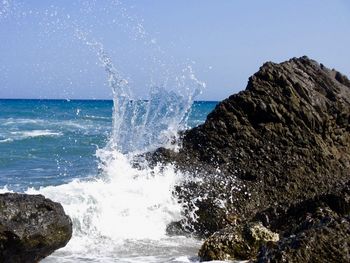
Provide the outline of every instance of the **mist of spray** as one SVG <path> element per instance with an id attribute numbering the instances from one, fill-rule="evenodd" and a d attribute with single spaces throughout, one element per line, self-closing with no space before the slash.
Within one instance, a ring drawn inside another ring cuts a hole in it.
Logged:
<path id="1" fill-rule="evenodd" d="M 65 28 L 73 29 L 76 37 L 89 47 L 96 55 L 107 76 L 108 84 L 113 94 L 113 127 L 109 142 L 105 148 L 97 150 L 96 156 L 100 161 L 101 174 L 90 180 L 75 180 L 65 185 L 44 187 L 38 190 L 34 189 L 28 189 L 27 193 L 34 194 L 40 193 L 53 200 L 61 203 L 73 222 L 74 233 L 72 240 L 58 255 L 76 258 L 101 258 L 101 255 L 115 257 L 119 254 L 125 254 L 141 253 L 141 247 L 134 247 L 132 252 L 126 252 L 132 240 L 137 240 L 139 245 L 141 240 L 160 240 L 166 238 L 166 228 L 169 223 L 180 219 L 182 207 L 173 195 L 174 186 L 180 182 L 184 175 L 175 171 L 174 167 L 170 165 L 163 167 L 159 165 L 151 168 L 146 165 L 141 169 L 133 167 L 131 160 L 135 154 L 153 150 L 160 146 L 177 148 L 176 140 L 178 131 L 185 129 L 192 102 L 206 85 L 197 79 L 190 64 L 184 67 L 180 74 L 168 76 L 173 80 L 151 85 L 148 99 L 139 100 L 133 95 L 127 79 L 118 71 L 101 42 L 95 40 L 70 19 L 65 22 Z M 140 33 L 139 37 L 145 41 L 147 35 L 141 24 L 137 22 L 136 31 Z M 66 23 L 72 23 L 69 27 Z"/>

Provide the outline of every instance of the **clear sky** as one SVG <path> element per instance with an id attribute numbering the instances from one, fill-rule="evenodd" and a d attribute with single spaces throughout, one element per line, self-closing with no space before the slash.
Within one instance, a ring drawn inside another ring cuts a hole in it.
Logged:
<path id="1" fill-rule="evenodd" d="M 172 89 L 173 82 L 168 80 L 181 76 L 181 70 L 188 65 L 192 66 L 197 78 L 207 83 L 207 87 L 198 99 L 211 100 L 220 100 L 245 88 L 249 76 L 256 72 L 264 61 L 280 62 L 290 58 L 306 55 L 349 76 L 350 72 L 350 0 L 295 0 L 291 1 L 271 0 L 127 0 L 120 1 L 112 0 L 24 0 L 0 0 L 0 98 L 52 98 L 111 99 L 111 92 L 108 87 L 106 75 L 97 58 L 96 52 L 75 35 L 77 29 L 87 34 L 89 40 L 101 42 L 111 57 L 115 67 L 129 81 L 131 88 L 137 96 L 146 97 L 150 85 L 161 85 Z"/>

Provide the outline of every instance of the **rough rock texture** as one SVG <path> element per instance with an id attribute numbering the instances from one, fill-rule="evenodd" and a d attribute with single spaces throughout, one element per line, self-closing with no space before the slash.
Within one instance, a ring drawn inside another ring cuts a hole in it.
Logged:
<path id="1" fill-rule="evenodd" d="M 350 181 L 341 187 L 334 188 L 331 193 L 318 196 L 287 206 L 284 204 L 278 204 L 256 214 L 252 220 L 254 223 L 246 223 L 244 227 L 240 224 L 234 227 L 228 227 L 215 233 L 206 240 L 199 251 L 199 256 L 204 260 L 230 260 L 234 259 L 243 260 L 251 259 L 259 263 L 271 263 L 288 262 L 295 263 L 304 262 L 308 263 L 319 262 L 350 262 Z M 262 221 L 264 226 L 255 223 L 258 219 Z M 281 238 L 278 243 L 278 233 Z M 272 232 L 266 228 L 271 229 L 277 233 Z"/>
<path id="2" fill-rule="evenodd" d="M 193 177 L 176 188 L 175 192 L 185 206 L 185 219 L 176 226 L 181 225 L 182 230 L 206 237 L 216 232 L 215 236 L 223 242 L 229 233 L 230 226 L 242 226 L 246 222 L 260 221 L 274 232 L 278 232 L 284 238 L 275 246 L 267 247 L 258 260 L 262 262 L 281 262 L 281 253 L 291 255 L 287 262 L 321 262 L 320 256 L 332 262 L 336 257 L 350 263 L 348 256 L 349 246 L 348 215 L 339 213 L 336 207 L 340 198 L 332 199 L 339 188 L 343 189 L 348 182 L 350 174 L 350 82 L 347 77 L 306 57 L 300 57 L 279 64 L 267 62 L 249 80 L 246 90 L 231 96 L 220 103 L 208 117 L 205 123 L 184 133 L 182 140 L 183 147 L 178 153 L 164 149 L 158 149 L 152 156 L 153 160 L 174 163 L 182 170 L 190 171 Z M 305 229 L 310 215 L 319 223 Z M 297 243 L 303 244 L 294 252 Z M 323 211 L 319 219 L 319 210 Z M 329 217 L 332 223 L 326 223 Z M 317 208 L 309 211 L 312 206 Z"/>
<path id="3" fill-rule="evenodd" d="M 50 254 L 57 249 L 65 246 L 70 239 L 72 234 L 72 223 L 69 217 L 65 214 L 61 205 L 50 200 L 41 195 L 31 195 L 7 193 L 0 195 L 0 262 L 11 263 L 26 263 L 37 262 Z"/>
<path id="4" fill-rule="evenodd" d="M 277 242 L 279 239 L 279 235 L 269 230 L 259 223 L 254 222 L 243 226 L 238 225 L 233 227 L 229 227 L 215 233 L 206 240 L 199 251 L 199 255 L 202 260 L 223 260 L 246 259 L 255 257 L 261 246 L 271 242 Z"/>
<path id="5" fill-rule="evenodd" d="M 280 262 L 304 262 L 308 263 L 319 262 L 350 262 L 350 181 L 342 188 L 335 189 L 333 193 L 315 197 L 293 205 L 286 209 L 282 206 L 276 206 L 260 213 L 256 216 L 265 219 L 265 224 L 279 232 L 283 237 L 279 243 L 261 248 L 257 262 L 275 263 Z"/>
<path id="6" fill-rule="evenodd" d="M 278 64 L 269 62 L 264 64 L 257 73 L 250 78 L 246 90 L 234 95 L 221 102 L 209 116 L 204 124 L 185 132 L 182 142 L 183 146 L 179 153 L 163 149 L 156 151 L 153 156 L 157 160 L 176 163 L 180 169 L 196 172 L 198 180 L 191 180 L 175 189 L 177 194 L 187 205 L 187 221 L 182 224 L 191 231 L 203 236 L 208 236 L 232 223 L 232 219 L 244 221 L 250 218 L 257 212 L 277 203 L 290 204 L 326 193 L 349 178 L 350 164 L 350 81 L 337 71 L 329 69 L 306 57 L 300 57 Z"/>

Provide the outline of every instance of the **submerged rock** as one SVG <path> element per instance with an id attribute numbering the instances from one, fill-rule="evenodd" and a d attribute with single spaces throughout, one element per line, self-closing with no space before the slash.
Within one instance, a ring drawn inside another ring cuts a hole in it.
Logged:
<path id="1" fill-rule="evenodd" d="M 320 222 L 333 217 L 334 225 L 323 225 L 322 238 L 316 228 L 301 230 L 307 222 L 308 213 L 300 208 L 328 198 L 333 205 L 327 204 L 332 214 L 339 199 L 331 199 L 332 193 L 348 182 L 350 173 L 350 82 L 347 77 L 306 57 L 300 57 L 278 64 L 270 62 L 264 64 L 249 80 L 246 90 L 231 96 L 217 105 L 204 124 L 183 133 L 182 146 L 178 153 L 163 149 L 157 150 L 153 155 L 154 160 L 175 163 L 179 169 L 193 173 L 192 179 L 178 186 L 174 191 L 185 207 L 184 214 L 185 218 L 181 223 L 183 231 L 187 231 L 202 237 L 214 236 L 206 244 L 218 245 L 227 242 L 240 244 L 239 240 L 232 239 L 227 230 L 237 225 L 241 228 L 247 222 L 262 221 L 264 225 L 284 238 L 276 245 L 262 253 L 259 260 L 267 260 L 261 262 L 281 262 L 272 256 L 279 251 L 292 251 L 295 247 L 295 238 L 301 242 L 299 235 L 310 237 L 301 253 L 309 253 L 308 256 L 299 256 L 289 262 L 294 262 L 318 260 L 317 253 L 329 242 L 335 246 L 344 244 L 340 250 L 325 249 L 321 257 L 333 259 L 331 253 L 342 253 L 341 259 L 348 259 L 349 244 L 342 238 L 336 239 L 336 232 L 346 238 L 350 238 L 346 229 L 348 218 L 345 214 L 341 216 L 326 215 Z M 288 220 L 283 216 L 296 205 L 302 217 L 292 211 Z M 227 253 L 225 244 L 222 253 L 234 258 L 237 251 Z M 291 225 L 282 225 L 283 220 L 292 221 Z M 247 250 L 247 259 L 255 257 Z M 325 241 L 318 244 L 318 238 Z M 332 238 L 338 240 L 332 243 Z"/>
<path id="2" fill-rule="evenodd" d="M 41 195 L 31 195 L 7 193 L 0 195 L 0 262 L 19 263 L 26 263 L 37 262 L 50 254 L 56 250 L 66 245 L 72 236 L 72 223 L 70 219 L 65 213 L 61 205 L 50 200 Z"/>

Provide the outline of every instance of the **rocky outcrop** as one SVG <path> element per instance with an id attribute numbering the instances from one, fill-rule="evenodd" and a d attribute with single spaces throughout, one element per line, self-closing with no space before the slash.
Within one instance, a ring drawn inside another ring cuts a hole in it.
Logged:
<path id="1" fill-rule="evenodd" d="M 348 181 L 350 172 L 350 82 L 347 77 L 306 57 L 300 57 L 278 64 L 270 62 L 264 64 L 249 80 L 246 90 L 231 96 L 217 105 L 204 124 L 185 132 L 182 139 L 182 149 L 177 153 L 170 150 L 160 149 L 153 154 L 152 158 L 159 161 L 175 163 L 178 168 L 192 173 L 194 177 L 176 188 L 175 193 L 185 205 L 185 218 L 181 223 L 183 230 L 205 237 L 231 226 L 241 225 L 245 222 L 252 222 L 257 215 L 263 211 L 278 208 L 286 211 L 296 204 L 332 193 Z M 270 229 L 283 235 L 284 229 Z"/>
<path id="2" fill-rule="evenodd" d="M 13 263 L 28 263 L 37 262 L 50 254 L 57 249 L 65 246 L 72 236 L 72 223 L 70 219 L 65 213 L 61 205 L 50 200 L 41 195 L 31 195 L 7 193 L 0 195 L 0 262 Z"/>
<path id="3" fill-rule="evenodd" d="M 250 223 L 239 224 L 234 227 L 228 227 L 216 232 L 205 241 L 199 252 L 199 256 L 204 260 L 245 260 L 250 259 L 255 262 L 262 263 L 268 263 L 291 262 L 295 263 L 304 262 L 308 263 L 319 262 L 350 262 L 350 181 L 343 186 L 332 190 L 333 192 L 287 206 L 284 204 L 278 204 L 256 214 Z"/>
<path id="4" fill-rule="evenodd" d="M 306 57 L 300 57 L 278 64 L 269 62 L 264 64 L 257 73 L 250 78 L 246 90 L 231 96 L 217 105 L 204 124 L 188 131 L 183 136 L 182 149 L 177 153 L 164 149 L 160 149 L 154 153 L 153 157 L 158 160 L 176 163 L 180 169 L 189 170 L 194 174 L 194 180 L 190 180 L 177 188 L 176 193 L 187 206 L 187 221 L 183 224 L 188 230 L 203 236 L 207 236 L 231 224 L 231 217 L 243 221 L 251 218 L 255 213 L 277 203 L 290 204 L 326 193 L 342 182 L 348 180 L 350 169 L 350 81 L 337 71 L 329 69 Z"/>

